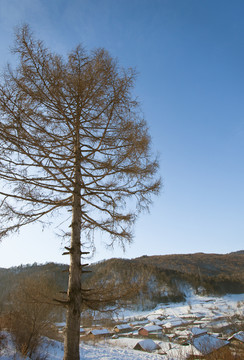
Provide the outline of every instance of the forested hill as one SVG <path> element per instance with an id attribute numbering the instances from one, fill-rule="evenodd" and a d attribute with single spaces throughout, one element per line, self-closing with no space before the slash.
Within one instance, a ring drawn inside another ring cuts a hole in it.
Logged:
<path id="1" fill-rule="evenodd" d="M 133 259 L 119 259 L 115 258 L 91 264 L 89 268 L 91 272 L 85 275 L 83 279 L 87 287 L 101 286 L 101 284 L 110 282 L 119 286 L 125 285 L 129 286 L 135 284 L 139 287 L 140 299 L 157 303 L 171 301 L 181 301 L 192 292 L 204 294 L 211 294 L 220 295 L 228 293 L 244 293 L 244 250 L 227 254 L 207 254 L 201 253 L 177 255 L 144 256 Z M 44 265 L 39 265 L 35 264 L 7 269 L 0 268 L 0 300 L 7 296 L 21 279 L 30 276 L 46 276 L 61 291 L 66 290 L 68 277 L 68 265 L 49 263 Z M 138 304 L 138 298 L 133 297 L 132 301 Z"/>
<path id="2" fill-rule="evenodd" d="M 174 255 L 152 256 L 143 256 L 135 259 L 135 261 L 149 265 L 157 266 L 158 268 L 163 269 L 177 270 L 183 273 L 192 274 L 198 273 L 202 275 L 210 276 L 217 275 L 227 275 L 231 276 L 235 274 L 241 275 L 242 273 L 244 276 L 244 251 L 238 251 L 227 254 L 207 254 L 203 253 L 187 254 Z"/>
<path id="3" fill-rule="evenodd" d="M 128 281 L 141 283 L 143 288 L 150 288 L 153 293 L 157 293 L 162 295 L 163 292 L 171 297 L 175 295 L 176 299 L 181 298 L 183 293 L 187 292 L 190 288 L 197 293 L 215 294 L 219 295 L 229 293 L 244 293 L 244 252 L 237 252 L 228 254 L 206 254 L 202 253 L 173 255 L 151 256 L 144 256 L 130 260 L 126 259 L 110 259 L 99 263 L 91 267 L 93 271 L 90 278 L 97 282 L 103 278 L 111 279 L 115 277 L 118 282 Z"/>

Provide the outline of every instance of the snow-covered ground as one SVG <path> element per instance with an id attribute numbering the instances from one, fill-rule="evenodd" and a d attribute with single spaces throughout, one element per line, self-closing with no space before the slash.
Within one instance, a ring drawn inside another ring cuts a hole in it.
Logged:
<path id="1" fill-rule="evenodd" d="M 135 313 L 127 310 L 125 312 L 126 316 L 122 313 L 120 314 L 124 319 L 139 318 L 147 317 L 151 320 L 161 315 L 172 317 L 184 317 L 189 316 L 196 317 L 213 318 L 218 316 L 231 316 L 237 313 L 244 315 L 244 309 L 243 305 L 244 299 L 244 294 L 232 294 L 221 297 L 199 296 L 196 295 L 189 298 L 187 302 L 181 303 L 171 303 L 167 305 L 159 304 L 153 311 L 149 311 L 139 312 Z"/>
<path id="2" fill-rule="evenodd" d="M 99 359 L 106 360 L 127 360 L 131 359 L 136 360 L 157 360 L 159 359 L 164 360 L 162 356 L 157 354 L 152 354 L 144 352 L 137 351 L 126 347 L 118 347 L 113 345 L 109 343 L 103 343 L 94 345 L 90 344 L 81 343 L 80 350 L 80 360 L 95 360 Z M 48 346 L 45 346 L 43 350 L 43 355 L 47 355 L 49 360 L 63 360 L 63 344 L 59 342 L 55 341 L 48 341 Z M 9 337 L 8 338 L 8 348 L 0 353 L 0 360 L 29 360 L 29 358 L 24 357 L 24 358 L 17 354 Z"/>
<path id="3" fill-rule="evenodd" d="M 125 323 L 135 324 L 141 321 L 141 325 L 152 324 L 162 324 L 172 332 L 172 336 L 176 334 L 183 334 L 187 332 L 191 326 L 199 326 L 207 329 L 208 325 L 223 326 L 227 319 L 236 314 L 244 316 L 244 294 L 238 295 L 229 295 L 222 297 L 213 297 L 193 296 L 185 303 L 172 304 L 166 305 L 160 304 L 152 311 L 137 312 L 137 313 L 126 311 L 120 314 L 121 319 Z M 109 338 L 89 342 L 81 342 L 80 353 L 81 360 L 95 360 L 99 359 L 106 360 L 126 360 L 130 359 L 137 360 L 155 359 L 168 360 L 175 360 L 187 357 L 187 352 L 191 352 L 196 351 L 189 346 L 182 346 L 170 340 L 166 342 L 159 339 L 153 340 L 162 348 L 153 353 L 144 352 L 132 349 L 140 339 L 132 334 L 127 337 L 120 335 L 117 339 Z M 62 360 L 63 356 L 63 343 L 51 340 L 45 343 L 42 352 L 43 355 L 47 355 L 47 360 Z M 11 341 L 10 335 L 6 334 L 8 345 L 6 349 L 0 353 L 0 360 L 24 360 L 21 356 L 17 354 Z M 167 356 L 161 354 L 167 351 Z M 182 326 L 178 331 L 177 326 Z M 136 330 L 132 333 L 137 334 Z"/>

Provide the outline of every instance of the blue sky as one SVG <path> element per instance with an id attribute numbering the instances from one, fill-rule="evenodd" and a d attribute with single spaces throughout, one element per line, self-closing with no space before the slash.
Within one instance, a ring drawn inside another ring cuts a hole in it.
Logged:
<path id="1" fill-rule="evenodd" d="M 152 136 L 153 148 L 160 156 L 160 171 L 164 185 L 160 196 L 156 198 L 149 214 L 142 214 L 135 227 L 133 245 L 127 246 L 125 254 L 120 247 L 111 252 L 103 244 L 107 237 L 95 236 L 97 251 L 92 261 L 113 257 L 134 257 L 144 255 L 203 252 L 224 253 L 243 249 L 244 229 L 244 100 L 244 2 L 240 0 L 95 0 L 0 0 L 0 34 L 1 68 L 9 61 L 14 61 L 9 50 L 14 41 L 13 28 L 25 22 L 29 23 L 36 36 L 54 51 L 65 54 L 79 43 L 90 49 L 104 47 L 126 67 L 136 67 L 138 74 L 135 91 L 139 98 Z M 37 262 L 42 263 L 47 261 L 64 262 L 69 261 L 61 256 L 63 244 L 53 234 L 53 229 L 49 228 L 42 232 L 40 226 L 31 226 L 0 243 L 0 267 Z"/>

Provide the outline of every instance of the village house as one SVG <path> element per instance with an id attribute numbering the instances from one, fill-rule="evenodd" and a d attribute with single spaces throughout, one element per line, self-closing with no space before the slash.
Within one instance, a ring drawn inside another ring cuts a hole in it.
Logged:
<path id="1" fill-rule="evenodd" d="M 114 332 L 119 333 L 129 332 L 133 330 L 133 329 L 130 324 L 119 324 L 121 325 L 116 325 L 113 329 Z"/>
<path id="2" fill-rule="evenodd" d="M 204 334 L 199 336 L 194 337 L 190 340 L 190 344 L 196 349 L 197 349 L 202 356 L 207 359 L 209 355 L 213 353 L 217 354 L 221 352 L 223 348 L 227 346 L 230 342 L 225 340 L 220 339 L 215 336 L 207 334 Z M 195 357 L 193 356 L 188 358 L 190 359 L 194 359 Z"/>
<path id="3" fill-rule="evenodd" d="M 162 333 L 162 329 L 161 326 L 155 325 L 147 325 L 143 327 L 142 327 L 138 330 L 138 334 L 142 336 L 149 336 L 149 334 L 155 334 Z"/>
<path id="4" fill-rule="evenodd" d="M 155 319 L 152 321 L 151 321 L 153 325 L 157 325 L 162 327 L 165 323 L 167 321 L 163 320 Z"/>
<path id="5" fill-rule="evenodd" d="M 134 328 L 135 329 L 137 328 L 138 329 L 143 326 L 147 324 L 148 324 L 148 320 L 138 320 L 140 321 L 135 321 L 130 323 L 130 326 Z"/>
<path id="6" fill-rule="evenodd" d="M 176 339 L 178 343 L 185 344 L 187 343 L 187 341 L 191 336 L 191 332 L 188 330 L 175 330 L 174 335 L 175 333 L 175 339 Z"/>
<path id="7" fill-rule="evenodd" d="M 140 341 L 134 346 L 134 350 L 146 351 L 147 352 L 152 352 L 160 349 L 160 346 L 157 344 L 151 339 L 146 339 L 141 341 Z"/>
<path id="8" fill-rule="evenodd" d="M 193 359 L 200 359 L 202 358 L 202 354 L 193 346 L 189 344 L 188 346 L 184 346 L 178 345 L 174 346 L 170 349 L 164 353 L 169 359 Z"/>
<path id="9" fill-rule="evenodd" d="M 207 330 L 199 327 L 193 327 L 189 329 L 187 330 L 189 330 L 189 334 L 191 338 L 201 336 L 207 334 Z"/>
<path id="10" fill-rule="evenodd" d="M 174 317 L 174 318 L 169 319 L 162 324 L 162 327 L 165 329 L 169 329 L 182 326 L 183 325 L 187 324 L 187 321 L 180 318 L 178 318 Z"/>
<path id="11" fill-rule="evenodd" d="M 105 337 L 112 336 L 112 334 L 109 330 L 105 329 L 95 329 L 91 330 L 88 334 L 88 337 L 95 339 L 93 338 Z"/>

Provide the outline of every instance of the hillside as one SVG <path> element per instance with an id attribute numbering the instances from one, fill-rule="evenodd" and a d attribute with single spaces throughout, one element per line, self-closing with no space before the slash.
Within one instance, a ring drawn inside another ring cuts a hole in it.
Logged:
<path id="1" fill-rule="evenodd" d="M 205 294 L 222 295 L 228 293 L 244 293 L 244 251 L 239 251 L 234 253 L 224 254 L 207 254 L 201 253 L 177 255 L 145 256 L 133 259 L 118 259 L 114 258 L 96 263 L 89 266 L 90 273 L 84 275 L 83 281 L 84 287 L 93 288 L 100 288 L 109 283 L 113 284 L 119 288 L 124 287 L 130 288 L 136 285 L 138 290 L 131 297 L 130 302 L 143 307 L 150 307 L 160 302 L 181 301 L 185 299 L 191 292 Z M 0 303 L 9 296 L 12 290 L 19 281 L 27 276 L 45 276 L 62 291 L 66 290 L 68 278 L 67 272 L 68 266 L 60 264 L 49 263 L 44 265 L 39 265 L 35 264 L 7 269 L 0 268 Z"/>
<path id="2" fill-rule="evenodd" d="M 198 273 L 205 276 L 224 275 L 231 276 L 235 274 L 243 274 L 244 266 L 244 251 L 240 251 L 227 254 L 207 254 L 203 253 L 187 254 L 175 255 L 153 256 L 145 256 L 134 259 L 140 263 L 151 264 L 161 269 L 175 270 L 184 273 L 191 274 Z"/>

